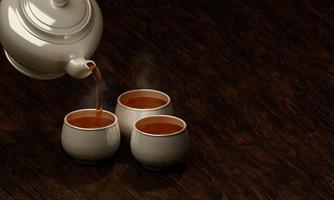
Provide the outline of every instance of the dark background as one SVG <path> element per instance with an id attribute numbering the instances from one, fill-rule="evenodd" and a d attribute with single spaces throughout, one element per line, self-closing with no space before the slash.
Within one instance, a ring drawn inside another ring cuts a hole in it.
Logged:
<path id="1" fill-rule="evenodd" d="M 41 81 L 28 78 L 15 70 L 5 58 L 4 53 L 0 54 L 0 199 L 244 199 L 332 199 L 334 195 L 334 139 L 333 130 L 334 76 L 333 59 L 334 5 L 332 0 L 270 0 L 219 0 L 215 1 L 181 0 L 177 1 L 159 0 L 99 0 L 104 17 L 104 35 L 100 46 L 93 58 L 101 69 L 104 78 L 103 95 L 103 105 L 107 110 L 114 111 L 117 96 L 132 88 L 155 88 L 168 93 L 171 97 L 176 115 L 187 121 L 191 138 L 191 154 L 186 166 L 165 172 L 149 172 L 132 158 L 128 145 L 123 144 L 117 153 L 106 164 L 95 166 L 83 166 L 75 163 L 63 150 L 60 143 L 60 134 L 64 115 L 78 108 L 94 107 L 94 83 L 92 77 L 85 80 L 76 80 L 67 76 L 51 81 Z"/>

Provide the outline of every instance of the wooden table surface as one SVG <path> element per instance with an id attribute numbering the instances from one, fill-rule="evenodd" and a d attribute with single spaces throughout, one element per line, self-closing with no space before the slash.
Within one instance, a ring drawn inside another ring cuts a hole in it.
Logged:
<path id="1" fill-rule="evenodd" d="M 177 1 L 163 0 L 159 1 L 139 0 L 128 1 L 112 0 L 99 0 L 104 17 L 104 35 L 100 46 L 93 58 L 102 69 L 104 80 L 103 88 L 104 106 L 107 110 L 114 111 L 117 96 L 125 91 L 136 88 L 154 88 L 164 91 L 171 96 L 176 116 L 183 118 L 188 123 L 191 140 L 191 152 L 186 166 L 163 172 L 152 172 L 145 169 L 133 158 L 127 144 L 123 143 L 118 151 L 107 163 L 96 166 L 84 166 L 73 162 L 61 147 L 60 136 L 63 118 L 68 112 L 80 108 L 94 107 L 94 83 L 91 77 L 85 80 L 76 80 L 67 76 L 51 81 L 42 81 L 31 79 L 17 72 L 5 58 L 4 53 L 0 53 L 0 199 L 208 199 L 334 199 L 334 48 L 334 2 L 330 0 L 299 0 L 295 1 L 281 0 L 262 1 L 250 0 L 227 0 L 207 1 L 191 0 Z"/>

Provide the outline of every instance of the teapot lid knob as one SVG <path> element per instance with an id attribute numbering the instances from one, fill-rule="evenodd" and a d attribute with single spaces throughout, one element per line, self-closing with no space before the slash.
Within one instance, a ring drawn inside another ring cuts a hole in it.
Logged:
<path id="1" fill-rule="evenodd" d="M 58 7 L 63 7 L 67 5 L 65 4 L 67 4 L 69 0 L 51 0 L 53 6 Z"/>

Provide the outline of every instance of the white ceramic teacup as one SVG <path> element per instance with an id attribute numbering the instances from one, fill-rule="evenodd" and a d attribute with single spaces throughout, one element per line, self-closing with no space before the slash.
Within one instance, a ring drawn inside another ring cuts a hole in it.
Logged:
<path id="1" fill-rule="evenodd" d="M 131 151 L 134 157 L 141 163 L 146 167 L 150 169 L 164 169 L 170 167 L 174 165 L 182 164 L 188 151 L 189 145 L 189 137 L 187 129 L 186 124 L 182 119 L 172 116 L 168 115 L 155 115 L 151 116 L 144 117 L 136 121 L 132 132 L 131 141 Z M 157 134 L 145 132 L 144 127 L 151 126 L 149 125 L 153 123 L 168 123 L 180 126 L 180 129 L 174 132 L 169 132 L 166 134 Z"/>
<path id="2" fill-rule="evenodd" d="M 122 134 L 125 138 L 130 139 L 134 123 L 136 120 L 144 116 L 157 115 L 172 115 L 173 111 L 172 110 L 171 101 L 169 96 L 163 92 L 151 89 L 137 89 L 135 90 L 131 90 L 124 93 L 119 96 L 117 100 L 117 104 L 115 113 L 119 120 L 120 129 Z M 157 107 L 149 108 L 139 108 L 127 106 L 123 102 L 129 99 L 136 97 L 148 97 L 157 98 L 166 102 L 164 104 Z"/>
<path id="3" fill-rule="evenodd" d="M 103 127 L 95 128 L 83 128 L 75 126 L 69 123 L 70 120 L 75 118 L 87 116 L 88 117 L 96 116 L 96 109 L 80 109 L 82 110 L 77 110 L 70 113 L 65 116 L 61 135 L 61 139 L 62 145 L 64 149 L 67 153 L 78 161 L 82 163 L 94 163 L 98 161 L 103 160 L 109 157 L 115 153 L 119 147 L 120 143 L 120 132 L 117 117 L 113 113 L 103 110 L 102 116 L 110 119 L 113 121 L 112 124 Z"/>

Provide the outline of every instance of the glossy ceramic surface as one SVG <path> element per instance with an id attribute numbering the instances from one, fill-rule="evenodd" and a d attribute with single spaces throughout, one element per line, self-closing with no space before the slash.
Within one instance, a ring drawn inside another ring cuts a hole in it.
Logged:
<path id="1" fill-rule="evenodd" d="M 52 0 L 48 1 L 40 0 L 2 0 L 0 4 L 0 40 L 5 50 L 7 57 L 11 64 L 21 72 L 33 78 L 42 79 L 54 79 L 67 73 L 76 78 L 86 78 L 91 72 L 86 64 L 93 61 L 88 60 L 93 54 L 98 46 L 101 39 L 103 26 L 103 21 L 101 12 L 95 0 Z"/>
<path id="2" fill-rule="evenodd" d="M 67 120 L 69 116 L 77 114 L 88 116 L 95 116 L 97 110 L 93 109 L 83 109 L 81 110 L 77 110 L 70 113 L 65 116 L 61 135 L 61 139 L 62 145 L 65 151 L 71 156 L 77 160 L 81 162 L 86 162 L 86 163 L 99 161 L 107 158 L 115 153 L 119 147 L 121 137 L 117 117 L 112 113 L 107 111 L 103 111 L 103 115 L 108 115 L 115 119 L 114 123 L 108 126 L 99 128 L 84 128 L 76 127 L 70 124 L 69 124 Z"/>
<path id="3" fill-rule="evenodd" d="M 117 100 L 117 104 L 115 114 L 118 116 L 121 132 L 124 137 L 125 138 L 129 140 L 131 136 L 131 134 L 133 127 L 135 121 L 142 117 L 146 116 L 164 114 L 168 115 L 172 115 L 173 113 L 170 97 L 166 94 L 160 91 L 149 89 L 134 89 L 136 90 L 131 90 L 124 93 L 119 96 Z M 133 95 L 131 94 L 143 96 L 158 97 L 168 102 L 164 105 L 159 107 L 147 109 L 141 109 L 129 107 L 123 104 L 120 100 L 123 96 L 128 95 Z"/>
<path id="4" fill-rule="evenodd" d="M 139 162 L 152 169 L 163 169 L 175 165 L 183 163 L 187 154 L 189 146 L 189 135 L 187 130 L 186 123 L 181 119 L 173 116 L 165 115 L 154 115 L 152 116 L 144 117 L 136 121 L 132 132 L 131 141 L 131 151 L 134 156 Z M 137 124 L 142 122 L 146 120 L 167 121 L 176 124 L 184 128 L 180 131 L 166 135 L 157 135 L 146 133 L 138 129 Z"/>

